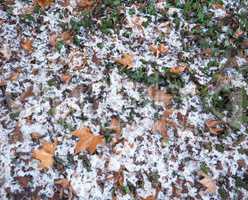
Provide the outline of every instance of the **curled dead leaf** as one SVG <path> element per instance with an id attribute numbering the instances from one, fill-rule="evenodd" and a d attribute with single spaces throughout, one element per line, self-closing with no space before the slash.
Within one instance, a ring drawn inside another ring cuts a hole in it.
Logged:
<path id="1" fill-rule="evenodd" d="M 67 189 L 69 188 L 71 184 L 69 183 L 71 182 L 66 179 L 60 179 L 56 181 L 55 180 L 55 184 L 60 185 L 62 188 Z"/>
<path id="2" fill-rule="evenodd" d="M 75 152 L 76 154 L 80 152 L 81 151 L 87 150 L 92 154 L 96 151 L 97 145 L 102 144 L 104 141 L 103 136 L 98 135 L 94 135 L 89 128 L 82 128 L 77 130 L 73 132 L 72 131 L 72 135 L 79 137 L 79 141 L 76 144 L 75 148 Z"/>
<path id="3" fill-rule="evenodd" d="M 117 62 L 117 63 L 128 69 L 131 69 L 133 66 L 134 59 L 132 54 L 126 53 L 127 54 L 123 54 L 121 58 L 115 61 Z"/>
<path id="4" fill-rule="evenodd" d="M 186 70 L 186 66 L 173 66 L 175 67 L 171 67 L 169 71 L 172 73 L 176 74 L 180 74 L 184 72 Z"/>
<path id="5" fill-rule="evenodd" d="M 22 39 L 21 42 L 21 46 L 22 48 L 30 53 L 34 50 L 33 49 L 32 40 L 28 39 Z"/>
<path id="6" fill-rule="evenodd" d="M 33 158 L 39 160 L 40 162 L 39 168 L 40 167 L 42 169 L 47 169 L 53 166 L 54 160 L 53 155 L 54 157 L 55 149 L 56 151 L 57 142 L 52 143 L 44 142 L 41 147 L 41 148 L 33 150 L 32 155 Z"/>
<path id="7" fill-rule="evenodd" d="M 225 124 L 222 121 L 213 119 L 210 119 L 206 121 L 206 124 L 205 122 L 207 129 L 208 127 L 209 132 L 215 135 L 218 135 L 224 132 L 224 128 L 221 127 Z"/>
<path id="8" fill-rule="evenodd" d="M 141 199 L 143 200 L 156 200 L 156 199 L 153 195 L 149 195 L 151 196 L 148 196 L 144 198 Z"/>
<path id="9" fill-rule="evenodd" d="M 157 87 L 152 86 L 148 88 L 148 94 L 150 98 L 156 102 L 160 102 L 164 103 L 165 106 L 170 105 L 173 97 L 172 95 L 167 93 L 163 91 L 158 89 Z"/>
<path id="10" fill-rule="evenodd" d="M 33 87 L 32 86 L 28 87 L 28 88 L 25 92 L 20 95 L 20 101 L 23 102 L 27 99 L 25 98 L 27 98 L 34 95 L 33 92 Z"/>
<path id="11" fill-rule="evenodd" d="M 201 184 L 205 187 L 206 187 L 208 192 L 213 193 L 215 193 L 217 189 L 216 183 L 215 180 L 214 180 L 210 177 L 204 173 L 203 172 L 199 172 L 199 175 L 204 177 L 198 182 Z"/>
<path id="12" fill-rule="evenodd" d="M 61 34 L 62 39 L 65 43 L 69 43 L 72 39 L 72 33 L 68 31 L 66 31 Z"/>

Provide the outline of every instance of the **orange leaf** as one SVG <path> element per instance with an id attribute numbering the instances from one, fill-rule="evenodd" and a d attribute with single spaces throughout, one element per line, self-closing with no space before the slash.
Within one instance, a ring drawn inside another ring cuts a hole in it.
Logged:
<path id="1" fill-rule="evenodd" d="M 173 96 L 172 95 L 158 89 L 157 87 L 152 86 L 148 88 L 148 93 L 149 97 L 155 101 L 156 102 L 160 102 L 164 103 L 165 106 L 170 104 L 172 100 Z"/>
<path id="2" fill-rule="evenodd" d="M 123 54 L 123 56 L 115 62 L 118 62 L 116 63 L 123 65 L 123 67 L 126 67 L 128 69 L 132 68 L 134 60 L 133 57 L 133 55 L 126 53 L 127 54 Z"/>
<path id="3" fill-rule="evenodd" d="M 186 69 L 186 66 L 175 66 L 171 68 L 170 67 L 170 72 L 175 74 L 179 74 L 183 73 Z"/>
<path id="4" fill-rule="evenodd" d="M 207 120 L 205 124 L 206 124 L 206 126 L 210 132 L 211 133 L 215 135 L 218 135 L 224 132 L 224 129 L 221 127 L 220 126 L 225 124 L 222 122 L 223 121 L 212 119 L 208 119 L 210 120 Z"/>
<path id="5" fill-rule="evenodd" d="M 92 134 L 91 130 L 88 128 L 82 128 L 80 129 L 73 132 L 72 131 L 72 135 L 79 137 L 80 140 L 77 143 L 75 147 L 75 152 L 76 154 L 83 150 L 88 150 L 92 155 L 95 152 L 98 144 L 102 144 L 104 141 L 103 136 L 97 135 L 97 136 Z"/>
<path id="6" fill-rule="evenodd" d="M 21 42 L 21 46 L 22 48 L 30 53 L 33 51 L 32 40 L 28 39 L 23 39 Z"/>
<path id="7" fill-rule="evenodd" d="M 202 176 L 204 177 L 198 182 L 200 183 L 205 187 L 206 187 L 208 192 L 213 193 L 215 193 L 217 189 L 216 182 L 210 177 L 204 173 L 202 172 L 198 173 Z"/>
<path id="8" fill-rule="evenodd" d="M 33 150 L 32 155 L 33 158 L 39 160 L 40 162 L 40 168 L 43 169 L 47 169 L 51 167 L 53 165 L 54 161 L 53 157 L 54 155 L 55 150 L 57 145 L 55 141 L 55 143 L 52 143 L 44 142 L 41 148 L 39 149 Z"/>
<path id="9" fill-rule="evenodd" d="M 45 8 L 51 5 L 53 1 L 51 0 L 37 0 L 38 5 L 42 8 Z"/>
<path id="10" fill-rule="evenodd" d="M 152 195 L 149 196 L 145 198 L 141 198 L 144 200 L 155 200 L 155 197 Z"/>
<path id="11" fill-rule="evenodd" d="M 72 38 L 72 36 L 71 32 L 67 31 L 66 31 L 62 33 L 61 36 L 63 41 L 65 42 L 69 42 Z"/>

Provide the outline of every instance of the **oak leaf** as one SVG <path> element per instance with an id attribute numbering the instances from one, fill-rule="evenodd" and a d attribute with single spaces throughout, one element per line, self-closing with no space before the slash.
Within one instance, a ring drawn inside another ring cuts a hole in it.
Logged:
<path id="1" fill-rule="evenodd" d="M 215 180 L 214 180 L 210 177 L 204 173 L 203 172 L 199 172 L 199 176 L 200 175 L 204 177 L 198 182 L 201 184 L 205 187 L 206 187 L 208 192 L 213 193 L 215 193 L 217 189 L 216 183 Z"/>
<path id="2" fill-rule="evenodd" d="M 92 154 L 96 151 L 97 145 L 102 144 L 104 141 L 103 136 L 98 135 L 94 135 L 89 128 L 82 128 L 77 130 L 73 132 L 72 131 L 72 135 L 79 137 L 79 141 L 76 143 L 75 148 L 75 152 L 76 154 L 83 150 L 87 150 Z"/>
<path id="3" fill-rule="evenodd" d="M 54 160 L 53 156 L 56 149 L 57 143 L 52 143 L 44 142 L 41 147 L 41 148 L 33 150 L 32 155 L 33 158 L 39 160 L 40 162 L 39 168 L 40 167 L 42 169 L 47 169 L 53 166 Z"/>
<path id="4" fill-rule="evenodd" d="M 121 58 L 116 61 L 117 63 L 122 65 L 124 67 L 128 69 L 131 69 L 133 65 L 134 59 L 132 54 L 126 53 L 124 54 L 123 54 Z"/>
<path id="5" fill-rule="evenodd" d="M 212 119 L 210 119 L 206 121 L 206 124 L 205 122 L 207 129 L 208 127 L 209 132 L 215 135 L 218 135 L 224 132 L 224 128 L 223 128 L 220 126 L 225 124 L 222 122 L 223 121 Z"/>
<path id="6" fill-rule="evenodd" d="M 22 48 L 30 53 L 34 50 L 33 49 L 32 40 L 28 39 L 22 39 L 21 42 L 21 46 Z"/>
<path id="7" fill-rule="evenodd" d="M 171 67 L 169 71 L 172 73 L 176 74 L 180 74 L 184 72 L 186 70 L 186 66 L 173 66 L 175 67 Z"/>

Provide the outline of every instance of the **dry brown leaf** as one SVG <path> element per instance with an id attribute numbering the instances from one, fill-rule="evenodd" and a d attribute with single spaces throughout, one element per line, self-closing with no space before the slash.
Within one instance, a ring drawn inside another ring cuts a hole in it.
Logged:
<path id="1" fill-rule="evenodd" d="M 41 148 L 33 150 L 32 155 L 33 158 L 39 160 L 40 162 L 39 168 L 40 167 L 42 169 L 47 169 L 53 166 L 54 160 L 53 156 L 56 149 L 57 143 L 52 143 L 44 142 L 41 147 Z"/>
<path id="2" fill-rule="evenodd" d="M 215 180 L 214 180 L 210 177 L 204 173 L 203 172 L 199 172 L 200 175 L 204 177 L 198 182 L 200 183 L 205 187 L 206 187 L 208 192 L 213 193 L 215 193 L 217 189 L 216 183 Z"/>
<path id="3" fill-rule="evenodd" d="M 70 181 L 69 181 L 66 179 L 60 179 L 56 181 L 55 180 L 55 184 L 60 185 L 62 188 L 67 189 L 70 187 Z"/>
<path id="4" fill-rule="evenodd" d="M 115 183 L 120 190 L 123 186 L 124 182 L 124 177 L 123 170 L 121 167 L 120 170 L 118 172 L 114 172 L 114 179 Z"/>
<path id="5" fill-rule="evenodd" d="M 72 39 L 72 33 L 68 31 L 66 31 L 61 34 L 62 40 L 66 43 L 70 42 Z"/>
<path id="6" fill-rule="evenodd" d="M 82 128 L 77 130 L 73 132 L 72 131 L 72 135 L 79 137 L 80 140 L 76 143 L 75 150 L 75 152 L 76 154 L 80 152 L 80 151 L 87 150 L 92 154 L 96 151 L 97 145 L 102 144 L 104 141 L 103 136 L 98 135 L 94 135 L 89 128 Z"/>
<path id="7" fill-rule="evenodd" d="M 215 135 L 218 135 L 224 132 L 224 128 L 220 127 L 225 124 L 222 122 L 223 121 L 212 119 L 210 119 L 206 121 L 206 124 L 205 122 L 207 129 L 208 127 L 209 132 Z"/>
<path id="8" fill-rule="evenodd" d="M 186 66 L 175 66 L 170 68 L 170 72 L 175 74 L 179 74 L 183 73 L 186 69 Z"/>
<path id="9" fill-rule="evenodd" d="M 220 3 L 213 3 L 212 6 L 214 9 L 223 9 L 224 5 Z"/>
<path id="10" fill-rule="evenodd" d="M 20 101 L 23 102 L 27 99 L 25 98 L 27 98 L 34 95 L 33 92 L 33 87 L 32 86 L 28 87 L 28 88 L 25 92 L 20 95 Z"/>
<path id="11" fill-rule="evenodd" d="M 30 53 L 33 51 L 32 40 L 28 39 L 22 39 L 21 42 L 21 46 L 22 48 Z"/>
<path id="12" fill-rule="evenodd" d="M 10 136 L 10 143 L 14 143 L 14 144 L 19 141 L 20 142 L 24 141 L 23 140 L 23 135 L 20 129 L 20 127 L 18 123 L 17 123 L 15 128 L 11 135 Z"/>
<path id="13" fill-rule="evenodd" d="M 94 1 L 92 0 L 78 0 L 77 3 L 78 7 L 83 10 L 88 10 L 92 8 L 93 8 L 94 4 Z"/>
<path id="14" fill-rule="evenodd" d="M 112 117 L 111 122 L 110 129 L 112 129 L 116 134 L 120 135 L 121 133 L 121 128 L 120 119 L 116 117 Z"/>
<path id="15" fill-rule="evenodd" d="M 45 8 L 51 5 L 53 1 L 51 0 L 37 0 L 38 5 L 42 8 Z"/>
<path id="16" fill-rule="evenodd" d="M 131 69 L 133 65 L 134 60 L 133 55 L 132 55 L 128 53 L 124 54 L 123 55 L 123 56 L 115 62 L 117 62 L 117 63 L 122 65 L 124 67 L 128 69 Z"/>
<path id="17" fill-rule="evenodd" d="M 152 86 L 148 88 L 148 93 L 149 97 L 155 101 L 156 102 L 160 102 L 164 103 L 165 106 L 170 105 L 173 97 L 172 95 L 158 89 L 157 87 Z"/>
<path id="18" fill-rule="evenodd" d="M 152 53 L 156 55 L 156 57 L 160 57 L 159 56 L 164 54 L 168 52 L 169 48 L 164 45 L 165 44 L 161 44 L 157 46 L 155 45 L 151 45 L 150 47 L 150 51 L 151 49 Z"/>
<path id="19" fill-rule="evenodd" d="M 2 80 L 0 80 L 0 86 L 5 86 L 6 85 L 6 81 Z"/>

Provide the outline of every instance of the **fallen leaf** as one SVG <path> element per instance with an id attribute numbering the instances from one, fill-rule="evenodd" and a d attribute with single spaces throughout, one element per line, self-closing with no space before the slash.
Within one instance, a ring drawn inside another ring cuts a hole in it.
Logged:
<path id="1" fill-rule="evenodd" d="M 41 148 L 33 150 L 32 155 L 33 158 L 39 160 L 40 162 L 39 168 L 40 167 L 42 169 L 47 169 L 53 166 L 54 160 L 54 158 L 53 158 L 55 150 L 56 150 L 57 142 L 52 143 L 44 142 L 41 147 Z"/>
<path id="2" fill-rule="evenodd" d="M 112 129 L 116 134 L 120 135 L 121 133 L 121 127 L 119 118 L 115 117 L 112 117 L 111 122 L 110 129 Z"/>
<path id="3" fill-rule="evenodd" d="M 44 9 L 45 8 L 51 5 L 53 1 L 51 0 L 37 0 L 38 5 L 42 8 Z"/>
<path id="4" fill-rule="evenodd" d="M 220 3 L 213 3 L 212 6 L 214 9 L 223 9 L 223 7 L 224 5 Z"/>
<path id="5" fill-rule="evenodd" d="M 77 130 L 73 132 L 72 131 L 72 135 L 79 137 L 79 141 L 76 144 L 75 148 L 75 152 L 76 154 L 83 150 L 87 150 L 92 154 L 96 151 L 97 145 L 102 144 L 104 141 L 103 136 L 98 135 L 94 135 L 89 128 L 82 128 Z"/>
<path id="6" fill-rule="evenodd" d="M 20 74 L 20 72 L 12 72 L 10 75 L 9 80 L 13 81 L 17 80 L 17 79 Z"/>
<path id="7" fill-rule="evenodd" d="M 0 86 L 5 86 L 6 85 L 6 81 L 2 80 L 0 80 Z"/>
<path id="8" fill-rule="evenodd" d="M 25 92 L 20 95 L 20 101 L 23 102 L 27 99 L 25 98 L 27 98 L 34 95 L 33 92 L 33 87 L 32 86 L 28 87 L 28 88 Z"/>
<path id="9" fill-rule="evenodd" d="M 204 177 L 198 182 L 201 184 L 205 187 L 206 187 L 208 192 L 213 193 L 215 193 L 217 189 L 216 182 L 210 177 L 204 173 L 203 172 L 199 172 L 200 175 Z"/>
<path id="10" fill-rule="evenodd" d="M 156 55 L 156 57 L 160 57 L 159 56 L 164 54 L 168 52 L 169 48 L 164 45 L 165 44 L 161 44 L 157 46 L 155 45 L 151 45 L 150 47 L 150 51 L 151 49 L 152 53 Z"/>
<path id="11" fill-rule="evenodd" d="M 94 2 L 93 0 L 78 0 L 77 3 L 78 7 L 83 10 L 88 10 L 92 8 L 93 8 Z"/>
<path id="12" fill-rule="evenodd" d="M 18 181 L 19 185 L 23 188 L 27 188 L 29 183 L 30 181 L 31 183 L 32 177 L 33 176 L 18 176 L 14 178 L 14 179 Z"/>
<path id="13" fill-rule="evenodd" d="M 63 82 L 64 83 L 66 84 L 70 82 L 68 81 L 70 81 L 72 77 L 70 75 L 66 74 L 62 74 L 60 77 L 60 78 Z"/>
<path id="14" fill-rule="evenodd" d="M 68 31 L 66 31 L 61 34 L 62 40 L 66 43 L 70 42 L 72 39 L 72 33 Z"/>
<path id="15" fill-rule="evenodd" d="M 69 181 L 66 179 L 60 179 L 56 181 L 55 180 L 55 184 L 60 185 L 62 188 L 67 189 L 70 187 L 70 181 Z"/>
<path id="16" fill-rule="evenodd" d="M 17 123 L 15 128 L 13 132 L 11 133 L 10 138 L 10 143 L 15 144 L 17 142 L 22 142 L 23 140 L 23 135 L 20 129 L 20 127 L 18 123 Z"/>
<path id="17" fill-rule="evenodd" d="M 186 70 L 186 66 L 173 66 L 175 67 L 171 67 L 169 71 L 172 73 L 176 74 L 180 74 L 184 72 Z"/>
<path id="18" fill-rule="evenodd" d="M 21 42 L 21 46 L 22 48 L 30 53 L 33 51 L 32 40 L 28 39 L 22 39 Z"/>
<path id="19" fill-rule="evenodd" d="M 210 120 L 207 120 L 205 124 L 206 124 L 206 126 L 210 132 L 211 133 L 215 135 L 218 135 L 224 132 L 224 128 L 223 128 L 220 126 L 225 124 L 222 122 L 223 121 L 212 119 L 208 119 Z"/>
<path id="20" fill-rule="evenodd" d="M 148 88 L 148 94 L 150 98 L 156 102 L 160 102 L 164 103 L 165 106 L 170 105 L 173 97 L 172 95 L 167 93 L 163 91 L 158 89 L 157 87 L 152 86 Z"/>
<path id="21" fill-rule="evenodd" d="M 133 65 L 134 60 L 133 55 L 132 55 L 128 53 L 124 54 L 123 55 L 123 56 L 115 62 L 117 62 L 117 63 L 122 65 L 124 67 L 128 69 L 131 69 Z"/>
<path id="22" fill-rule="evenodd" d="M 114 172 L 114 179 L 115 183 L 120 190 L 123 186 L 124 184 L 124 177 L 123 170 L 121 167 L 120 170 L 118 172 Z"/>
<path id="23" fill-rule="evenodd" d="M 152 195 L 149 196 L 145 198 L 142 198 L 142 200 L 155 200 L 155 197 Z"/>

